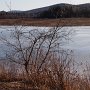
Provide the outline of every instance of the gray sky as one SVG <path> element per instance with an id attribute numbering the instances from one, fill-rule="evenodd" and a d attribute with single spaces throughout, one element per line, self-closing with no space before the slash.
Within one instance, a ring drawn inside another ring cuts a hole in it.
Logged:
<path id="1" fill-rule="evenodd" d="M 47 6 L 60 3 L 66 3 L 73 4 L 77 4 L 90 3 L 90 0 L 11 0 L 11 4 L 12 10 L 29 10 L 33 9 Z M 9 10 L 8 5 L 10 6 L 10 0 L 0 0 L 0 11 L 3 10 L 9 11 L 7 10 Z"/>

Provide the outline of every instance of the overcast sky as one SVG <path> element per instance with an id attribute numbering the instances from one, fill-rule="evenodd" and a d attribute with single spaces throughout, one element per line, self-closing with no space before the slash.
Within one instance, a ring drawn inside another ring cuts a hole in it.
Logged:
<path id="1" fill-rule="evenodd" d="M 73 4 L 77 4 L 90 3 L 90 0 L 11 0 L 11 4 L 12 10 L 29 10 L 33 9 L 47 6 L 60 3 L 66 3 Z M 7 10 L 9 10 L 8 5 L 10 6 L 10 0 L 0 0 L 0 11 L 3 10 L 9 11 Z"/>

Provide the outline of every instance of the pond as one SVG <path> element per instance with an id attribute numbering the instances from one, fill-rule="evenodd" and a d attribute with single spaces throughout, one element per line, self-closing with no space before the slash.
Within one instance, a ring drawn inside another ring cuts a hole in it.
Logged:
<path id="1" fill-rule="evenodd" d="M 74 59 L 80 62 L 83 62 L 81 61 L 85 62 L 89 62 L 90 56 L 90 26 L 74 26 L 70 27 L 64 27 L 64 29 L 66 29 L 74 31 L 72 36 L 70 40 L 61 47 L 65 49 L 73 50 L 74 55 L 73 53 L 73 55 Z M 13 26 L 0 26 L 0 36 L 2 36 L 6 38 L 10 39 L 10 32 L 13 31 Z M 5 46 L 0 40 L 0 57 L 3 57 L 5 53 L 4 50 L 5 52 Z M 33 27 L 27 26 L 23 29 L 28 28 L 27 30 L 29 30 L 33 29 L 38 28 L 42 30 L 46 28 L 44 27 Z M 46 30 L 48 28 L 47 26 Z"/>

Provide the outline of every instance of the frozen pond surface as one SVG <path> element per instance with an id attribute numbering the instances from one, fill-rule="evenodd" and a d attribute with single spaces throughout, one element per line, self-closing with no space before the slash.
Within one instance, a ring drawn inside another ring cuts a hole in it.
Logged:
<path id="1" fill-rule="evenodd" d="M 90 60 L 90 26 L 74 26 L 72 27 L 65 27 L 65 28 L 70 30 L 70 29 L 74 31 L 74 33 L 70 41 L 62 46 L 63 48 L 73 50 L 74 52 L 74 56 L 76 60 L 81 62 L 81 61 L 85 62 Z M 10 31 L 9 30 L 13 31 L 13 26 L 0 26 L 0 33 L 1 37 L 2 35 L 7 38 L 10 39 L 10 37 L 9 37 L 10 35 Z M 3 44 L 0 40 L 0 57 L 4 56 L 2 55 L 5 54 L 4 49 L 5 49 Z M 36 27 L 28 27 L 27 31 L 28 30 L 35 28 L 38 28 Z M 41 30 L 45 28 L 41 27 L 37 27 L 40 28 Z"/>

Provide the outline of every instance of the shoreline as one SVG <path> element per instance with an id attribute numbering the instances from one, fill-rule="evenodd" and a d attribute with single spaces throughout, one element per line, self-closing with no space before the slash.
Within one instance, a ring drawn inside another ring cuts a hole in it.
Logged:
<path id="1" fill-rule="evenodd" d="M 0 19 L 0 25 L 6 25 L 4 26 L 9 25 L 9 26 L 13 25 L 17 25 L 30 26 L 47 26 L 45 27 L 52 26 L 56 26 L 58 24 L 60 26 L 90 26 L 90 18 L 63 18 L 59 19 Z"/>

